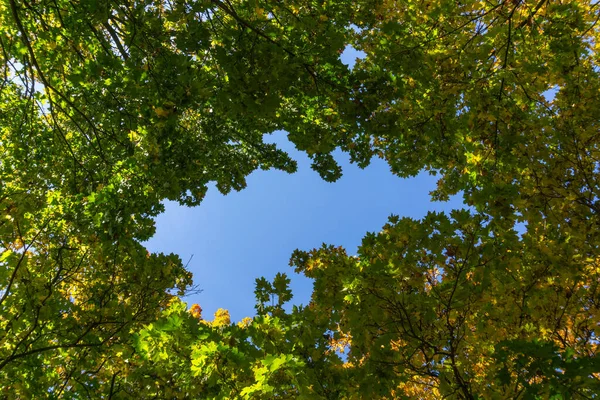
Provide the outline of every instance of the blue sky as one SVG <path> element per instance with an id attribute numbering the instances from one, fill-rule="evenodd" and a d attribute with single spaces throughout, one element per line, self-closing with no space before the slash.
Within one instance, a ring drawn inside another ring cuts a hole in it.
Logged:
<path id="1" fill-rule="evenodd" d="M 324 243 L 344 246 L 350 254 L 354 254 L 364 235 L 369 231 L 378 232 L 391 214 L 420 218 L 430 211 L 446 211 L 463 206 L 457 197 L 446 203 L 430 203 L 429 192 L 436 187 L 436 178 L 425 174 L 409 179 L 402 179 L 392 175 L 386 163 L 377 159 L 364 171 L 349 163 L 347 155 L 336 153 L 345 175 L 335 183 L 324 182 L 310 167 L 310 162 L 306 155 L 297 151 L 287 139 L 285 132 L 276 132 L 264 140 L 276 143 L 298 161 L 298 172 L 290 175 L 280 171 L 256 171 L 248 177 L 248 185 L 246 189 L 223 196 L 214 187 L 210 188 L 202 204 L 195 208 L 184 207 L 172 202 L 166 203 L 166 212 L 157 217 L 157 234 L 145 244 L 150 251 L 179 254 L 185 264 L 193 256 L 188 266 L 202 292 L 184 299 L 190 304 L 197 303 L 203 308 L 203 317 L 209 320 L 218 308 L 229 309 L 233 321 L 255 314 L 254 283 L 256 278 L 263 276 L 270 280 L 279 272 L 286 272 L 291 279 L 294 295 L 293 304 L 305 304 L 309 301 L 312 285 L 311 281 L 294 273 L 292 268 L 288 266 L 289 258 L 294 249 L 310 250 Z M 342 60 L 352 65 L 359 53 L 349 50 L 342 55 Z"/>
<path id="2" fill-rule="evenodd" d="M 153 252 L 178 253 L 185 263 L 194 254 L 187 268 L 194 273 L 194 281 L 203 291 L 199 294 L 186 298 L 188 304 L 197 303 L 201 305 L 205 319 L 212 319 L 212 314 L 220 307 L 229 309 L 233 320 L 254 315 L 254 279 L 261 276 L 272 279 L 277 272 L 286 272 L 291 277 L 294 294 L 293 304 L 307 303 L 311 292 L 311 281 L 294 273 L 288 265 L 289 257 L 294 249 L 310 250 L 324 243 L 344 246 L 353 255 L 367 231 L 378 232 L 391 214 L 421 218 L 430 210 L 442 211 L 462 206 L 458 198 L 446 203 L 430 203 L 429 192 L 435 188 L 437 178 L 422 174 L 406 180 L 392 175 L 386 163 L 377 159 L 367 168 L 362 170 L 341 157 L 344 176 L 336 183 L 325 183 L 310 167 L 310 162 L 304 154 L 295 150 L 285 137 L 284 131 L 272 135 L 300 163 L 298 172 L 291 175 L 278 171 L 257 171 L 249 176 L 247 189 L 224 196 L 212 186 L 201 206 L 194 208 L 183 207 L 171 202 L 166 203 L 166 212 L 157 218 L 157 233 L 146 245 Z"/>

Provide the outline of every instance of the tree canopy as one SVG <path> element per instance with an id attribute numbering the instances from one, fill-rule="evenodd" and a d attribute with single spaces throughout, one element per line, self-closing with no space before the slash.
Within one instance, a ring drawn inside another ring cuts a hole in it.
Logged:
<path id="1" fill-rule="evenodd" d="M 600 123 L 599 4 L 589 0 L 415 1 L 411 0 L 305 1 L 3 0 L 0 4 L 0 324 L 0 394 L 16 398 L 302 398 L 306 399 L 437 398 L 594 398 L 600 391 L 597 330 L 600 323 Z M 188 206 L 200 204 L 211 181 L 224 193 L 245 188 L 245 177 L 257 168 L 295 172 L 296 164 L 286 153 L 263 141 L 264 134 L 285 129 L 290 140 L 313 159 L 313 168 L 328 182 L 343 174 L 331 153 L 341 148 L 362 168 L 375 156 L 385 159 L 394 173 L 404 178 L 426 170 L 440 177 L 432 198 L 442 200 L 460 192 L 467 208 L 414 220 L 393 216 L 379 233 L 367 233 L 356 255 L 333 245 L 292 254 L 290 265 L 315 281 L 311 302 L 286 312 L 282 306 L 292 298 L 286 274 L 256 280 L 257 316 L 233 324 L 223 309 L 210 321 L 203 319 L 199 305 L 189 308 L 180 300 L 193 281 L 177 255 L 149 254 L 141 243 L 154 233 L 154 220 L 167 198 Z M 366 54 L 351 71 L 339 58 L 348 45 Z"/>

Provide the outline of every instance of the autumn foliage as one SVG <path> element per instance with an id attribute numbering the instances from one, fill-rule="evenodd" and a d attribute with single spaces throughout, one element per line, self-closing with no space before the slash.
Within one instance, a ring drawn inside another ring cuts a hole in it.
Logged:
<path id="1" fill-rule="evenodd" d="M 8 398 L 397 399 L 499 399 L 594 398 L 600 393 L 599 328 L 600 320 L 600 81 L 598 4 L 587 0 L 416 1 L 410 0 L 308 1 L 1 0 L 0 13 L 0 394 Z M 392 216 L 379 233 L 367 233 L 358 251 L 331 246 L 293 253 L 290 265 L 315 282 L 309 305 L 283 308 L 292 297 L 286 274 L 256 279 L 256 315 L 234 324 L 221 308 L 210 322 L 197 304 L 189 308 L 181 299 L 193 280 L 177 255 L 149 254 L 141 244 L 154 234 L 154 221 L 166 199 L 199 206 L 211 182 L 224 193 L 245 188 L 247 175 L 259 168 L 295 172 L 296 164 L 284 151 L 263 142 L 263 135 L 278 129 L 287 131 L 289 139 L 312 159 L 315 171 L 330 182 L 342 175 L 332 153 L 339 148 L 364 168 L 374 156 L 386 160 L 393 173 L 405 178 L 426 170 L 440 178 L 432 199 L 463 195 L 465 209 L 429 214 L 420 221 Z M 366 53 L 351 70 L 338 57 L 347 45 Z"/>

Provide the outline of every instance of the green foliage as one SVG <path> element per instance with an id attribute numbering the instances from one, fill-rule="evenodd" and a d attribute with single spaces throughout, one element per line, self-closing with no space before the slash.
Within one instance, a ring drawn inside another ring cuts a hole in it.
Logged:
<path id="1" fill-rule="evenodd" d="M 315 398 L 591 398 L 600 391 L 598 365 L 600 198 L 598 9 L 592 1 L 414 1 L 366 0 L 350 2 L 185 1 L 7 0 L 0 2 L 0 308 L 0 394 L 17 398 Z M 374 156 L 385 159 L 394 173 L 405 178 L 424 170 L 441 176 L 432 197 L 441 201 L 461 192 L 469 209 L 425 216 L 422 220 L 392 217 L 379 234 L 367 233 L 355 257 L 334 245 L 292 255 L 291 265 L 315 281 L 311 304 L 288 311 L 282 306 L 292 298 L 286 274 L 256 280 L 257 317 L 232 325 L 227 312 L 219 309 L 213 322 L 202 320 L 199 305 L 188 309 L 178 298 L 188 289 L 192 278 L 176 255 L 149 254 L 140 243 L 154 234 L 154 219 L 167 199 L 198 206 L 212 181 L 224 193 L 245 188 L 247 175 L 258 168 L 293 172 L 297 164 L 275 146 L 263 143 L 263 135 L 280 129 L 313 160 L 313 168 L 328 182 L 339 178 L 342 172 L 331 154 L 339 148 L 364 168 Z M 366 53 L 351 72 L 338 57 L 347 44 Z"/>
<path id="2" fill-rule="evenodd" d="M 283 311 L 282 306 L 291 300 L 293 296 L 291 291 L 288 287 L 290 280 L 285 274 L 277 273 L 275 278 L 272 284 L 264 278 L 260 278 L 256 279 L 256 286 L 255 295 L 257 300 L 256 309 L 259 315 L 263 315 L 268 313 L 276 315 Z"/>
<path id="3" fill-rule="evenodd" d="M 315 98 L 333 93 L 347 70 L 336 53 L 345 44 L 348 27 L 314 17 L 326 13 L 344 20 L 345 8 L 325 5 L 293 8 L 282 4 L 205 2 L 39 1 L 6 0 L 0 4 L 0 154 L 0 211 L 0 258 L 0 378 L 3 394 L 27 398 L 51 393 L 57 397 L 77 397 L 82 393 L 93 393 L 93 397 L 113 397 L 128 367 L 123 365 L 123 346 L 132 342 L 131 334 L 155 319 L 176 292 L 182 295 L 192 280 L 177 256 L 150 255 L 140 243 L 154 234 L 153 218 L 163 210 L 162 201 L 169 198 L 185 205 L 199 205 L 211 181 L 224 193 L 246 187 L 245 177 L 257 168 L 295 171 L 296 163 L 273 145 L 263 143 L 263 135 L 293 125 L 306 132 L 324 113 Z M 312 143 L 309 134 L 298 136 L 297 143 Z M 324 177 L 330 172 L 318 167 Z"/>
<path id="4" fill-rule="evenodd" d="M 324 390 L 333 391 L 331 385 L 325 389 L 317 386 L 328 380 L 327 369 L 331 363 L 315 362 L 305 353 L 311 349 L 315 352 L 323 341 L 305 334 L 300 324 L 291 322 L 293 317 L 288 315 L 281 318 L 264 315 L 235 324 L 224 326 L 215 321 L 211 322 L 196 318 L 186 311 L 186 305 L 175 300 L 156 322 L 146 327 L 135 338 L 135 357 L 130 362 L 133 367 L 127 379 L 118 382 L 124 393 L 135 393 L 135 398 L 160 397 L 183 397 L 188 396 L 214 399 L 301 398 L 321 398 L 320 393 Z M 338 356 L 332 355 L 332 360 L 339 362 Z M 302 342 L 294 340 L 303 337 Z"/>

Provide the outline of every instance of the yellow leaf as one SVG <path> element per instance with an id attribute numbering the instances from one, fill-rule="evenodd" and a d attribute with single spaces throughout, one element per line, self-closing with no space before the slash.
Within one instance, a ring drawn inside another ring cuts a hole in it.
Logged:
<path id="1" fill-rule="evenodd" d="M 167 118 L 170 114 L 171 112 L 168 110 L 163 109 L 165 108 L 159 107 L 155 107 L 154 110 L 157 116 L 161 118 Z"/>

